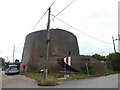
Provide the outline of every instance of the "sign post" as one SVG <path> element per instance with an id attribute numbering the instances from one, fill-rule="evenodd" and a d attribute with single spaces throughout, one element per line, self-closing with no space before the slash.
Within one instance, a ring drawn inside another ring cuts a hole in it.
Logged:
<path id="1" fill-rule="evenodd" d="M 64 72 L 65 70 L 64 78 L 70 77 L 69 76 L 68 72 L 67 74 L 67 69 L 66 65 L 72 66 L 71 65 L 71 57 L 70 56 L 66 56 L 64 59 Z"/>

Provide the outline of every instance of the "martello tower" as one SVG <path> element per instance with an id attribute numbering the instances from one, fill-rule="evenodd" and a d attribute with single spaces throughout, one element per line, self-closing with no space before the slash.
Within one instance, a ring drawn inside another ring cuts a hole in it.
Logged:
<path id="1" fill-rule="evenodd" d="M 27 66 L 27 71 L 38 71 L 43 68 L 44 68 L 44 61 L 46 57 L 46 53 L 47 39 L 47 30 L 42 30 L 34 32 L 33 32 L 27 35 L 26 38 L 23 51 L 22 60 L 22 66 L 23 64 Z M 50 39 L 49 44 L 50 42 L 49 53 L 49 59 L 48 63 L 49 65 L 49 69 L 51 69 L 53 67 L 51 63 L 57 63 L 55 64 L 54 64 L 54 68 L 57 68 L 58 71 L 60 69 L 60 67 L 57 62 L 57 58 L 63 57 L 67 56 L 69 52 L 70 52 L 72 56 L 78 56 L 79 54 L 79 49 L 76 36 L 73 34 L 67 31 L 60 29 L 50 29 Z"/>

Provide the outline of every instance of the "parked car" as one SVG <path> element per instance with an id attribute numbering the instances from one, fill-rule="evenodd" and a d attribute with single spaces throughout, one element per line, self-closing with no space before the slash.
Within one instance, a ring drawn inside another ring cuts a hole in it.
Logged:
<path id="1" fill-rule="evenodd" d="M 5 70 L 5 74 L 18 74 L 19 72 L 18 66 L 16 65 L 9 65 Z"/>

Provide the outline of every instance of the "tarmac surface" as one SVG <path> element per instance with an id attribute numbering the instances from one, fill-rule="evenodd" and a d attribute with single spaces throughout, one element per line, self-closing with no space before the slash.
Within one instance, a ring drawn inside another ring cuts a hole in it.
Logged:
<path id="1" fill-rule="evenodd" d="M 55 87 L 57 88 L 62 88 L 60 87 L 65 88 L 118 88 L 118 74 L 114 74 L 114 75 L 105 76 L 94 78 L 85 79 L 70 81 L 66 81 L 62 83 L 63 84 Z"/>
<path id="2" fill-rule="evenodd" d="M 5 75 L 3 71 L 2 72 L 2 88 L 40 88 L 37 86 L 37 82 L 34 80 L 29 78 L 22 75 L 17 74 L 19 75 Z"/>
<path id="3" fill-rule="evenodd" d="M 1 69 L 3 68 L 0 68 L 0 90 L 2 89 L 2 72 Z"/>
<path id="4" fill-rule="evenodd" d="M 118 74 L 117 74 L 106 76 L 99 77 L 95 78 L 83 79 L 71 81 L 65 81 L 60 83 L 62 84 L 55 86 L 49 86 L 47 87 L 37 86 L 37 82 L 34 80 L 26 77 L 22 75 L 5 75 L 3 71 L 2 72 L 2 78 L 0 76 L 0 80 L 2 79 L 2 88 L 118 88 Z M 0 83 L 1 85 L 1 81 Z"/>

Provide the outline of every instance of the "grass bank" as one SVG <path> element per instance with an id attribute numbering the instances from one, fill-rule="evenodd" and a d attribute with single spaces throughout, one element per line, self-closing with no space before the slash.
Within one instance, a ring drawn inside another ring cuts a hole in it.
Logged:
<path id="1" fill-rule="evenodd" d="M 44 80 L 44 78 L 42 74 L 38 73 L 28 72 L 23 72 L 25 73 L 20 73 L 23 75 L 32 79 L 36 80 L 39 86 L 54 86 L 59 85 L 59 84 L 56 77 L 52 75 L 48 75 L 48 79 L 46 80 Z"/>
<path id="2" fill-rule="evenodd" d="M 85 74 L 79 74 L 81 73 L 75 74 L 69 74 L 71 75 L 67 78 L 60 78 L 61 76 L 61 74 L 53 73 L 55 74 L 48 75 L 48 79 L 46 80 L 45 81 L 43 75 L 39 73 L 25 72 L 20 74 L 24 75 L 25 75 L 25 76 L 33 79 L 36 80 L 39 86 L 54 86 L 59 85 L 59 83 L 60 81 L 73 80 L 83 79 L 95 77 L 106 76 L 111 74 L 115 74 L 120 73 L 120 72 L 108 72 L 110 73 L 106 72 L 108 73 L 105 72 L 92 75 L 89 75 L 89 76 Z"/>
<path id="3" fill-rule="evenodd" d="M 59 81 L 73 80 L 84 79 L 90 78 L 103 76 L 107 76 L 112 74 L 116 74 L 120 73 L 120 72 L 116 72 L 118 71 L 114 72 L 116 71 L 112 72 L 103 72 L 95 74 L 89 75 L 79 73 L 77 74 L 70 74 L 70 77 L 69 77 L 65 79 L 59 79 Z"/>

